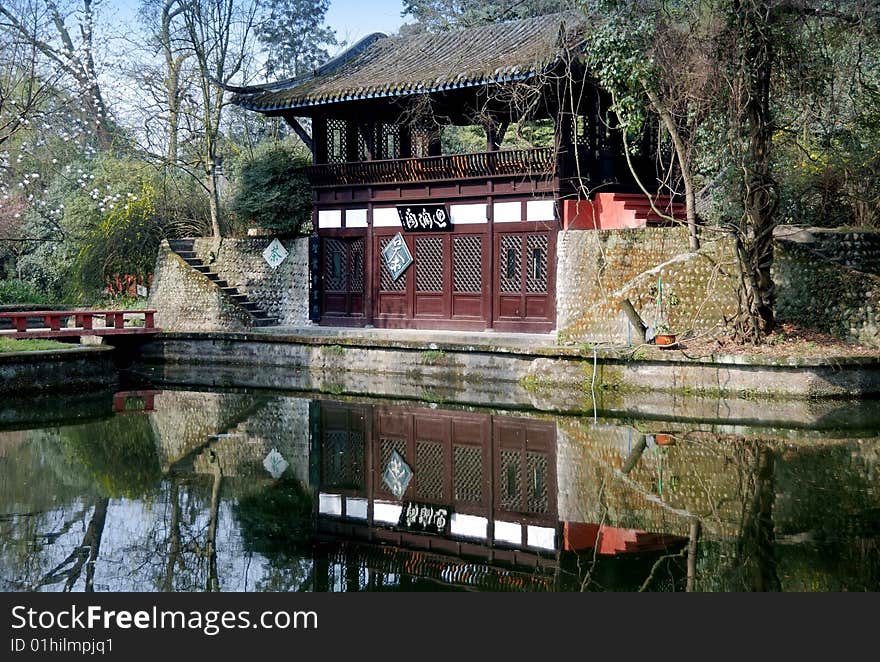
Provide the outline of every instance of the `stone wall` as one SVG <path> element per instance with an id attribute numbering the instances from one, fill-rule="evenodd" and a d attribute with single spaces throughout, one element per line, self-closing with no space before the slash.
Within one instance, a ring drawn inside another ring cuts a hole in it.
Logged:
<path id="1" fill-rule="evenodd" d="M 219 242 L 210 238 L 202 238 L 195 241 L 194 249 L 198 257 L 231 285 L 236 287 L 271 317 L 276 318 L 281 326 L 309 326 L 309 293 L 308 238 L 280 240 L 290 254 L 281 265 L 274 269 L 263 259 L 262 252 L 273 239 L 262 237 L 258 238 L 224 238 Z"/>
<path id="2" fill-rule="evenodd" d="M 155 322 L 158 327 L 168 331 L 244 330 L 250 325 L 250 317 L 244 310 L 237 306 L 205 276 L 195 270 L 163 242 L 160 247 L 154 272 L 154 280 L 147 306 L 157 310 Z"/>
<path id="3" fill-rule="evenodd" d="M 114 366 L 112 349 L 108 347 L 84 347 L 73 346 L 55 350 L 29 351 L 0 353 L 0 392 L 3 396 L 5 405 L 10 396 L 26 393 L 99 389 L 115 385 L 117 381 L 117 374 Z"/>
<path id="4" fill-rule="evenodd" d="M 629 299 L 648 325 L 659 318 L 656 300 L 657 278 L 662 277 L 666 316 L 673 332 L 680 335 L 686 332 L 707 333 L 723 328 L 725 317 L 731 317 L 736 310 L 735 261 L 732 242 L 727 238 L 709 242 L 697 253 L 689 253 L 686 229 L 677 227 L 600 231 L 564 231 L 559 233 L 557 248 L 557 327 L 560 341 L 623 344 L 635 341 L 620 305 L 622 299 Z"/>
<path id="5" fill-rule="evenodd" d="M 774 233 L 778 239 L 797 243 L 814 251 L 826 259 L 846 267 L 880 276 L 880 231 L 848 231 L 818 228 L 804 228 L 789 226 L 779 226 Z"/>
<path id="6" fill-rule="evenodd" d="M 808 328 L 873 347 L 880 347 L 880 276 L 852 269 L 821 257 L 810 245 L 793 241 L 776 240 L 773 277 L 777 292 L 776 311 L 778 320 L 792 322 Z"/>
<path id="7" fill-rule="evenodd" d="M 308 240 L 304 238 L 282 241 L 289 254 L 286 260 L 274 271 L 264 260 L 262 252 L 271 240 L 266 238 L 224 239 L 201 238 L 195 240 L 194 248 L 198 257 L 232 286 L 236 287 L 280 325 L 305 326 L 311 324 L 308 318 L 309 299 Z M 243 330 L 251 326 L 251 318 L 206 277 L 192 268 L 163 242 L 160 247 L 155 270 L 155 279 L 148 306 L 157 309 L 156 324 L 166 330 L 187 331 Z"/>

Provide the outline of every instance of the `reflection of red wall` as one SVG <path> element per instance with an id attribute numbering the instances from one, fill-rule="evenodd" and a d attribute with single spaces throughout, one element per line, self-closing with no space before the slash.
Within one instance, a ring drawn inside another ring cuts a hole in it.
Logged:
<path id="1" fill-rule="evenodd" d="M 586 523 L 565 522 L 563 529 L 563 549 L 570 551 L 593 549 L 598 545 L 598 554 L 608 555 L 659 550 L 682 541 L 681 537 L 662 534 L 657 534 L 631 529 L 625 529 Z"/>

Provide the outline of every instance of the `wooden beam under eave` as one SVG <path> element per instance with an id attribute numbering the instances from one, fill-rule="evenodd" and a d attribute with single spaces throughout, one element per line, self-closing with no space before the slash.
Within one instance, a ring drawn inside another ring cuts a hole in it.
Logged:
<path id="1" fill-rule="evenodd" d="M 307 147 L 311 153 L 314 161 L 315 157 L 315 149 L 314 142 L 311 135 L 306 130 L 299 122 L 296 117 L 285 113 L 283 116 L 285 120 L 288 124 Z"/>

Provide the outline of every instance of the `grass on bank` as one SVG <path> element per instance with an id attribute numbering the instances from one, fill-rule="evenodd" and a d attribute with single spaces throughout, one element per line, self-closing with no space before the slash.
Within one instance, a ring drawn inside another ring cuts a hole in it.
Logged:
<path id="1" fill-rule="evenodd" d="M 41 351 L 62 349 L 76 347 L 77 345 L 44 339 L 24 339 L 20 340 L 0 337 L 0 353 L 22 352 L 29 351 Z"/>

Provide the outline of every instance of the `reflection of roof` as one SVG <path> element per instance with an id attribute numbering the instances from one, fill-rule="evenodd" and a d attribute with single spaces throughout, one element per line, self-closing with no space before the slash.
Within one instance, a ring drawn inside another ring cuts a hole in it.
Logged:
<path id="1" fill-rule="evenodd" d="M 565 46 L 570 47 L 582 42 L 584 17 L 576 13 L 564 13 L 474 27 L 463 31 L 390 37 L 377 33 L 367 37 L 311 74 L 282 82 L 236 89 L 235 102 L 250 110 L 271 111 L 307 107 L 344 101 L 443 91 L 492 83 L 502 83 L 529 79 L 551 68 L 560 61 Z"/>

